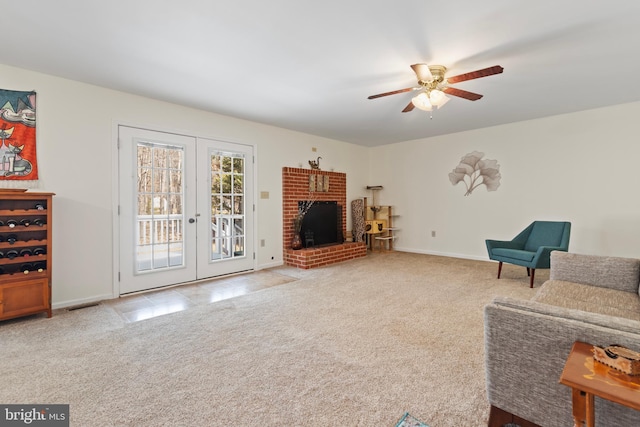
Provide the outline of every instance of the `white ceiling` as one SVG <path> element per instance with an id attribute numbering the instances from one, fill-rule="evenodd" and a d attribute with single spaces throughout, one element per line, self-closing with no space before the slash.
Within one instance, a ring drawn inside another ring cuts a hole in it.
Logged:
<path id="1" fill-rule="evenodd" d="M 0 19 L 3 37 L 1 63 L 258 122 L 366 146 L 375 146 L 640 100 L 640 2 L 633 0 L 586 1 L 582 0 L 542 1 L 494 0 L 481 1 L 377 0 L 224 0 L 61 0 L 51 1 L 23 0 L 3 3 Z M 368 95 L 414 86 L 417 80 L 409 65 L 420 62 L 445 65 L 450 76 L 496 65 L 503 65 L 505 73 L 452 85 L 485 96 L 474 102 L 455 97 L 429 120 L 429 113 L 418 110 L 400 113 L 411 99 L 411 92 L 368 101 Z M 39 88 L 6 88 L 23 90 Z"/>

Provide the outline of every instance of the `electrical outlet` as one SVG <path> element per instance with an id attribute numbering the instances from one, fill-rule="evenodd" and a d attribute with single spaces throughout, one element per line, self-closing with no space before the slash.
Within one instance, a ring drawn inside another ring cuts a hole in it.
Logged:
<path id="1" fill-rule="evenodd" d="M 261 247 L 265 247 L 265 239 L 261 239 L 260 244 Z"/>
<path id="2" fill-rule="evenodd" d="M 436 231 L 431 231 L 431 237 L 436 237 Z"/>
<path id="3" fill-rule="evenodd" d="M 317 148 L 316 147 L 312 147 L 312 152 L 317 152 Z"/>

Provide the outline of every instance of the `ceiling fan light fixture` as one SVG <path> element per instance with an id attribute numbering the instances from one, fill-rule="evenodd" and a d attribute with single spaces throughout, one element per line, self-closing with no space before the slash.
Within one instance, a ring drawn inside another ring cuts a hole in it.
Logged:
<path id="1" fill-rule="evenodd" d="M 445 105 L 450 99 L 450 98 L 445 95 L 442 91 L 435 89 L 437 90 L 432 90 L 430 94 L 430 100 L 431 104 L 437 107 L 438 109 Z"/>
<path id="2" fill-rule="evenodd" d="M 429 94 L 428 96 L 426 92 L 421 92 L 416 96 L 412 98 L 412 102 L 415 107 L 421 110 L 426 111 L 431 111 L 433 107 L 430 101 Z"/>
<path id="3" fill-rule="evenodd" d="M 445 93 L 437 89 L 432 89 L 429 94 L 429 99 L 432 105 L 438 105 L 445 97 Z"/>

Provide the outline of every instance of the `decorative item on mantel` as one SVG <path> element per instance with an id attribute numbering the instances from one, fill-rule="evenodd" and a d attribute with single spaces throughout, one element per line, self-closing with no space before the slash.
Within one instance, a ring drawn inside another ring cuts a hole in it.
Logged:
<path id="1" fill-rule="evenodd" d="M 296 216 L 293 220 L 293 226 L 294 234 L 292 238 L 291 244 L 291 248 L 295 250 L 300 250 L 303 246 L 302 240 L 300 236 L 301 229 L 303 220 L 305 216 L 314 203 L 316 198 L 312 197 L 310 199 L 300 202 L 298 208 L 298 212 Z"/>
<path id="2" fill-rule="evenodd" d="M 309 174 L 309 192 L 328 192 L 330 185 L 330 177 L 327 175 L 313 174 Z"/>
<path id="3" fill-rule="evenodd" d="M 313 160 L 309 160 L 308 162 L 312 170 L 320 170 L 320 165 L 319 167 L 320 162 L 319 162 L 322 157 L 318 157 L 315 161 Z"/>

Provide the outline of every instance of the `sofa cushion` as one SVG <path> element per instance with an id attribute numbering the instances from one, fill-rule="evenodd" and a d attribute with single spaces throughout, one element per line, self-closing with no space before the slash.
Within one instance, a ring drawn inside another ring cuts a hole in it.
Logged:
<path id="1" fill-rule="evenodd" d="M 635 320 L 640 322 L 640 297 L 636 293 L 558 280 L 547 280 L 532 299 L 534 301 L 555 306 Z"/>
<path id="2" fill-rule="evenodd" d="M 558 251 L 552 251 L 551 256 L 551 268 L 550 279 L 579 283 L 631 292 L 638 294 L 639 290 L 640 270 L 640 260 L 637 259 L 578 254 Z"/>
<path id="3" fill-rule="evenodd" d="M 501 248 L 494 248 L 492 251 L 493 255 L 496 256 L 514 259 L 520 260 L 528 262 L 531 262 L 536 254 L 535 252 L 526 251 L 522 250 L 515 249 Z"/>

